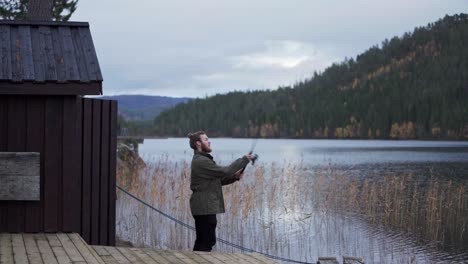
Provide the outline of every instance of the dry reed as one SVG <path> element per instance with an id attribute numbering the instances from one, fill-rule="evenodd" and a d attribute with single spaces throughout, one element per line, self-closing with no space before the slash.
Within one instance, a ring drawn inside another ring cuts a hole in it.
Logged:
<path id="1" fill-rule="evenodd" d="M 368 222 L 410 232 L 427 241 L 436 242 L 442 245 L 467 245 L 468 199 L 465 189 L 465 185 L 432 177 L 427 179 L 406 175 L 389 175 L 372 178 L 349 177 L 335 170 L 332 165 L 328 169 L 317 170 L 313 173 L 300 162 L 296 163 L 290 162 L 274 163 L 268 164 L 259 164 L 254 167 L 248 167 L 242 181 L 228 186 L 224 188 L 226 207 L 226 213 L 218 216 L 218 236 L 246 247 L 281 256 L 311 261 L 319 255 L 335 251 L 336 245 L 344 247 L 359 241 L 360 233 L 350 237 L 343 236 L 347 231 L 346 219 L 335 215 L 346 215 L 364 219 Z M 185 161 L 171 162 L 167 156 L 147 161 L 147 166 L 130 169 L 122 167 L 118 169 L 118 183 L 132 193 L 172 216 L 193 226 L 193 219 L 189 211 L 190 183 L 190 165 Z M 195 236 L 194 232 L 180 226 L 147 208 L 118 191 L 117 212 L 117 234 L 119 238 L 131 242 L 137 246 L 146 246 L 165 249 L 191 249 Z M 362 256 L 377 245 L 370 244 L 367 249 L 360 249 L 358 245 L 349 249 L 350 254 Z M 218 243 L 215 249 L 226 252 L 234 252 L 232 248 Z M 303 246 L 314 244 L 312 240 L 318 241 L 313 249 Z M 413 253 L 408 253 L 407 259 L 413 258 Z"/>

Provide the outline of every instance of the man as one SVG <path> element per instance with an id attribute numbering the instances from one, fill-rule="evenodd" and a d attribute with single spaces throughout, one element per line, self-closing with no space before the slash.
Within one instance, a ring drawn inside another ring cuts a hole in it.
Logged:
<path id="1" fill-rule="evenodd" d="M 196 238 L 193 251 L 211 251 L 216 242 L 216 236 L 215 231 L 217 223 L 216 214 L 225 213 L 224 201 L 222 189 L 222 185 L 231 184 L 241 179 L 243 175 L 242 169 L 253 159 L 252 155 L 248 154 L 238 159 L 228 166 L 224 167 L 216 165 L 211 154 L 211 144 L 206 133 L 202 131 L 188 134 L 190 147 L 195 150 L 191 165 L 191 182 L 190 187 L 193 192 L 190 199 L 190 208 L 195 221 L 196 233 Z"/>

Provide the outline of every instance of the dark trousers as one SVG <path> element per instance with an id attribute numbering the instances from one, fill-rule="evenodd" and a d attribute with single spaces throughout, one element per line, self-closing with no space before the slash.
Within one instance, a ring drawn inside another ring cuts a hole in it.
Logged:
<path id="1" fill-rule="evenodd" d="M 196 236 L 195 245 L 194 243 L 193 251 L 202 251 L 211 252 L 212 248 L 216 243 L 216 234 L 215 232 L 217 224 L 217 219 L 215 214 L 211 215 L 197 215 L 193 216 L 195 220 Z"/>

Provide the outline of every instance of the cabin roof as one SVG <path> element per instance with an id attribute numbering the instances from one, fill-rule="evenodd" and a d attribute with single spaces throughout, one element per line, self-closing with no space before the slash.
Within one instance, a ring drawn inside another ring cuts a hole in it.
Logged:
<path id="1" fill-rule="evenodd" d="M 0 75 L 0 94 L 38 94 L 61 95 L 97 95 L 102 94 L 102 77 L 88 22 L 55 22 L 0 20 L 0 58 L 1 62 Z"/>

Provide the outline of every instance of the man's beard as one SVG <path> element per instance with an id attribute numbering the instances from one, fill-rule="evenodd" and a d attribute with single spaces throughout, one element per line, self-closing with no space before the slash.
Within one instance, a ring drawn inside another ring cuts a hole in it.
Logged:
<path id="1" fill-rule="evenodd" d="M 202 151 L 206 153 L 210 153 L 212 151 L 210 147 L 208 145 L 202 144 L 201 147 L 202 147 Z"/>

